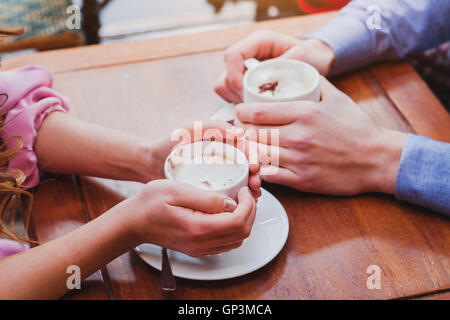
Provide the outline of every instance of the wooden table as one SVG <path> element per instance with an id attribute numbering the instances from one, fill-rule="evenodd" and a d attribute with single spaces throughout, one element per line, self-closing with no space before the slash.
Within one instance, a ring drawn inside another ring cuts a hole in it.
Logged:
<path id="1" fill-rule="evenodd" d="M 432 296 L 448 298 L 450 287 L 450 220 L 431 211 L 396 201 L 393 196 L 369 194 L 352 197 L 334 197 L 309 194 L 269 184 L 268 189 L 282 202 L 288 214 L 291 230 L 285 247 L 272 262 L 252 274 L 224 281 L 202 282 L 178 279 L 178 290 L 171 296 L 164 296 L 159 288 L 159 272 L 143 263 L 133 251 L 122 255 L 82 283 L 83 290 L 70 292 L 65 298 L 79 299 L 354 299 L 422 298 Z M 75 117 L 148 137 L 151 141 L 165 136 L 186 120 L 209 118 L 224 103 L 213 93 L 213 84 L 224 68 L 222 57 L 225 48 L 254 30 L 264 28 L 298 36 L 314 29 L 335 17 L 331 13 L 279 20 L 205 33 L 48 52 L 10 58 L 4 65 L 9 68 L 30 64 L 44 65 L 54 72 L 54 87 L 71 98 L 71 113 Z M 450 116 L 422 80 L 406 62 L 373 66 L 333 80 L 335 84 L 354 99 L 378 124 L 405 132 L 413 132 L 450 143 Z M 60 176 L 36 187 L 33 215 L 33 233 L 44 242 L 66 233 L 98 216 L 139 189 L 140 184 L 74 176 Z M 381 289 L 369 290 L 366 285 L 369 265 L 378 265 L 381 269 Z"/>

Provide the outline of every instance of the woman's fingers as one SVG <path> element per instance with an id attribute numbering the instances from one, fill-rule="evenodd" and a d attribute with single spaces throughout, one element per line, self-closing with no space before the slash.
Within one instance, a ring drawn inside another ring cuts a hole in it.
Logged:
<path id="1" fill-rule="evenodd" d="M 209 249 L 199 253 L 195 256 L 215 255 L 216 254 L 227 252 L 237 248 L 241 246 L 243 242 L 244 241 L 238 241 L 231 244 L 215 247 Z"/>
<path id="2" fill-rule="evenodd" d="M 249 188 L 247 187 L 243 187 L 238 194 L 238 205 L 232 213 L 226 212 L 220 214 L 208 215 L 197 215 L 195 218 L 199 220 L 192 222 L 194 223 L 198 223 L 198 227 L 204 231 L 204 236 L 217 237 L 215 236 L 235 234 L 237 238 L 234 240 L 241 240 L 246 237 L 245 235 L 250 232 L 255 217 L 256 205 Z M 242 238 L 238 238 L 240 234 Z"/>
<path id="3" fill-rule="evenodd" d="M 187 184 L 176 182 L 172 182 L 173 185 L 170 191 L 170 196 L 167 202 L 170 206 L 185 208 L 191 210 L 189 216 L 190 222 L 202 236 L 211 236 L 227 234 L 238 232 L 245 233 L 252 225 L 255 217 L 256 205 L 249 188 L 244 186 L 239 192 L 237 204 L 233 199 L 218 193 L 199 189 Z M 204 213 L 216 213 L 210 215 Z"/>
<path id="4" fill-rule="evenodd" d="M 204 241 L 208 248 L 201 254 L 215 254 L 233 249 L 239 247 L 242 243 L 242 241 L 250 236 L 256 213 L 256 205 L 248 188 L 242 188 L 239 194 L 239 204 L 232 216 L 228 213 L 227 217 L 231 218 L 229 222 L 221 221 L 223 224 L 221 230 L 216 230 L 216 233 L 212 234 L 209 239 Z M 222 218 L 218 215 L 210 216 L 212 218 Z"/>
<path id="5" fill-rule="evenodd" d="M 256 205 L 254 200 L 248 187 L 244 187 L 239 191 L 238 198 L 238 206 L 234 212 L 235 216 L 244 220 L 244 222 L 250 225 L 253 225 L 256 209 Z"/>
<path id="6" fill-rule="evenodd" d="M 166 200 L 167 204 L 173 207 L 173 214 L 180 217 L 184 217 L 182 225 L 180 227 L 185 229 L 186 235 L 186 241 L 190 243 L 186 252 L 192 255 L 196 255 L 214 254 L 225 251 L 230 250 L 239 246 L 241 242 L 249 236 L 255 219 L 256 209 L 256 204 L 248 187 L 244 187 L 239 191 L 238 198 L 238 204 L 227 197 L 220 194 L 198 189 L 189 185 L 178 183 L 172 183 L 175 185 L 170 190 L 170 197 Z"/>
<path id="7" fill-rule="evenodd" d="M 173 206 L 187 208 L 204 213 L 210 213 L 233 212 L 237 207 L 237 203 L 232 199 L 224 195 L 212 191 L 202 190 L 188 184 L 175 182 L 170 192 L 171 196 L 167 203 Z"/>

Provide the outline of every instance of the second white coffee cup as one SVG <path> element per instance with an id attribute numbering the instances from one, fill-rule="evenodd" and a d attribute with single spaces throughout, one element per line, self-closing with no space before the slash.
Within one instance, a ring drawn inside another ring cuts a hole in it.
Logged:
<path id="1" fill-rule="evenodd" d="M 166 179 L 187 183 L 204 190 L 208 190 L 217 192 L 227 196 L 237 201 L 239 190 L 243 187 L 248 186 L 249 170 L 249 163 L 244 153 L 238 149 L 231 145 L 220 142 L 206 141 L 199 141 L 190 144 L 186 144 L 178 147 L 171 152 L 165 161 L 164 170 Z"/>
<path id="2" fill-rule="evenodd" d="M 261 62 L 252 58 L 246 60 L 245 63 L 247 70 L 244 76 L 243 82 L 244 102 L 248 103 L 259 102 L 284 102 L 301 100 L 320 101 L 320 74 L 314 67 L 302 61 L 286 59 L 272 59 Z M 274 89 L 266 92 L 261 89 L 264 84 L 271 84 L 276 84 Z"/>

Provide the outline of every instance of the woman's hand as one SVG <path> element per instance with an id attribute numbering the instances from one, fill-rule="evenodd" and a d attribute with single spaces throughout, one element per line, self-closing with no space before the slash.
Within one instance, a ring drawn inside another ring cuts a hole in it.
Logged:
<path id="1" fill-rule="evenodd" d="M 352 195 L 365 192 L 381 192 L 394 194 L 397 173 L 406 134 L 376 126 L 368 115 L 364 112 L 347 96 L 322 77 L 321 82 L 322 99 L 320 102 L 302 101 L 279 103 L 267 103 L 241 104 L 236 106 L 236 112 L 242 128 L 267 128 L 279 130 L 278 167 L 271 167 L 271 164 L 261 166 L 262 180 L 289 186 L 302 191 L 341 195 Z M 265 174 L 265 172 L 276 172 L 276 174 Z"/>
<path id="2" fill-rule="evenodd" d="M 222 142 L 234 145 L 236 147 L 241 147 L 241 145 L 236 143 L 235 139 L 241 138 L 245 133 L 241 130 L 224 121 L 208 120 L 204 120 L 196 123 L 201 123 L 201 131 L 194 134 L 195 128 L 194 122 L 174 131 L 173 136 L 161 142 L 149 147 L 148 158 L 147 156 L 148 161 L 143 167 L 142 171 L 145 175 L 142 180 L 142 182 L 147 182 L 153 180 L 164 178 L 164 164 L 166 159 L 169 154 L 177 144 L 194 142 L 202 139 L 209 129 L 217 130 L 222 133 L 223 138 Z M 259 164 L 254 164 L 250 166 L 249 186 L 255 199 L 257 199 L 261 194 L 260 188 L 261 184 L 259 176 Z M 180 130 L 185 131 L 183 135 L 185 141 L 180 141 L 180 139 L 174 137 L 182 136 L 177 134 Z M 227 136 L 227 131 L 231 132 L 233 134 Z M 245 150 L 241 150 L 245 153 Z"/>
<path id="3" fill-rule="evenodd" d="M 256 205 L 247 186 L 239 191 L 239 203 L 221 194 L 196 188 L 187 184 L 166 180 L 157 180 L 146 185 L 144 189 L 135 196 L 119 204 L 123 214 L 129 214 L 127 224 L 131 233 L 135 238 L 137 244 L 148 242 L 194 256 L 200 256 L 219 253 L 231 250 L 240 246 L 243 240 L 249 236 L 255 219 Z"/>
<path id="4" fill-rule="evenodd" d="M 225 101 L 236 103 L 242 102 L 243 94 L 242 82 L 245 71 L 244 60 L 250 58 L 255 58 L 259 60 L 264 60 L 274 58 L 297 59 L 308 63 L 314 66 L 322 75 L 327 76 L 331 71 L 335 56 L 334 52 L 328 45 L 317 39 L 311 39 L 301 40 L 282 34 L 271 31 L 257 31 L 228 48 L 224 57 L 226 69 L 216 85 L 215 89 L 216 93 L 222 97 Z"/>
<path id="5" fill-rule="evenodd" d="M 120 203 L 92 221 L 61 237 L 20 253 L 0 259 L 0 274 L 4 275 L 0 287 L 0 299 L 55 299 L 62 296 L 68 289 L 68 276 L 67 271 L 69 266 L 79 266 L 82 278 L 87 277 L 114 259 L 142 243 L 148 242 L 196 256 L 220 253 L 240 246 L 243 240 L 249 236 L 255 217 L 256 206 L 247 186 L 240 190 L 238 204 L 226 197 L 216 193 L 197 189 L 191 186 L 166 180 L 159 180 L 148 184 L 136 195 Z"/>

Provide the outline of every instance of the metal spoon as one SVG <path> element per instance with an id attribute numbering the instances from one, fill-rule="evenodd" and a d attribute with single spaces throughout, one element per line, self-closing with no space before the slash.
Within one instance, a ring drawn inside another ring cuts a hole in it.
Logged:
<path id="1" fill-rule="evenodd" d="M 173 276 L 171 268 L 169 259 L 167 254 L 167 250 L 166 248 L 162 248 L 162 264 L 161 271 L 160 286 L 163 291 L 175 291 L 176 289 L 176 284 L 174 276 Z"/>

